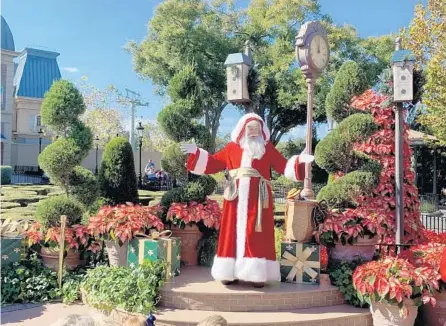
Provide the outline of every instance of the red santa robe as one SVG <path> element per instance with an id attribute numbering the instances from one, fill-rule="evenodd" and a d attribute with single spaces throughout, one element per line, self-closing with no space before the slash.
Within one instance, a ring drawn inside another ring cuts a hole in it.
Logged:
<path id="1" fill-rule="evenodd" d="M 280 281 L 280 265 L 276 259 L 275 246 L 273 204 L 271 186 L 268 187 L 269 206 L 263 209 L 262 218 L 262 232 L 255 232 L 255 226 L 258 206 L 259 186 L 259 178 L 253 177 L 243 177 L 237 180 L 238 197 L 231 201 L 224 200 L 218 247 L 212 269 L 212 275 L 215 280 L 226 280 L 231 281 L 236 279 L 251 282 Z M 188 170 L 196 175 L 213 174 L 222 171 L 226 168 L 230 170 L 242 167 L 255 168 L 265 179 L 270 180 L 270 167 L 294 181 L 303 180 L 305 171 L 305 163 L 299 163 L 298 155 L 286 160 L 270 141 L 270 130 L 259 116 L 253 113 L 242 116 L 231 135 L 231 141 L 225 148 L 213 155 L 202 149 L 198 149 L 196 153 L 189 156 L 188 163 Z M 239 143 L 245 132 L 246 123 L 257 119 L 261 125 L 263 139 L 265 140 L 265 154 L 259 159 L 252 159 L 251 155 L 240 147 Z"/>

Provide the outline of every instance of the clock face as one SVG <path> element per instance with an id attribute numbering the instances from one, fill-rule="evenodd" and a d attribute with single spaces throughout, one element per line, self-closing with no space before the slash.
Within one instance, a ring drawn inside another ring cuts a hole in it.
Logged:
<path id="1" fill-rule="evenodd" d="M 320 35 L 317 35 L 312 38 L 310 45 L 309 52 L 311 60 L 316 69 L 321 70 L 322 70 L 327 66 L 329 57 L 329 50 L 328 45 L 325 39 Z"/>

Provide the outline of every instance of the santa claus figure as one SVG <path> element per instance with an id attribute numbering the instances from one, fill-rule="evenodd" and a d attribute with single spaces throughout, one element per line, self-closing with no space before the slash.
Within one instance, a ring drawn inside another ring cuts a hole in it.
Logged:
<path id="1" fill-rule="evenodd" d="M 212 275 L 215 280 L 222 281 L 226 286 L 239 280 L 250 282 L 256 287 L 263 287 L 266 281 L 280 281 L 280 265 L 276 259 L 274 230 L 273 203 L 270 179 L 270 167 L 294 181 L 303 180 L 305 172 L 305 163 L 311 163 L 315 157 L 307 154 L 296 155 L 287 160 L 281 154 L 269 141 L 270 131 L 260 116 L 252 113 L 242 116 L 231 135 L 231 142 L 227 144 L 225 148 L 213 155 L 193 144 L 182 145 L 182 152 L 189 154 L 187 165 L 188 170 L 196 175 L 213 174 L 228 169 L 228 178 L 224 195 L 223 212 L 217 251 L 212 268 Z"/>

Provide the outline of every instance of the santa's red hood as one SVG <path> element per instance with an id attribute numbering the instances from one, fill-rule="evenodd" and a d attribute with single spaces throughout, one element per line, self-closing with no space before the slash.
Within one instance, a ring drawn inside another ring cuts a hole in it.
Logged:
<path id="1" fill-rule="evenodd" d="M 234 143 L 239 143 L 240 139 L 244 136 L 245 132 L 246 125 L 250 122 L 254 120 L 257 120 L 261 125 L 263 139 L 268 142 L 270 138 L 270 131 L 269 129 L 260 116 L 254 113 L 248 113 L 241 117 L 232 133 L 231 134 L 231 141 L 236 142 Z"/>

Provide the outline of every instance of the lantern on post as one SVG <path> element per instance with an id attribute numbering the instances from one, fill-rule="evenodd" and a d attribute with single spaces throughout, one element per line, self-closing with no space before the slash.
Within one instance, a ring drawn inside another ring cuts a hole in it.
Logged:
<path id="1" fill-rule="evenodd" d="M 397 245 L 401 245 L 404 241 L 404 188 L 403 177 L 404 173 L 403 158 L 403 134 L 404 130 L 403 121 L 403 113 L 404 107 L 403 102 L 413 101 L 413 70 L 415 61 L 415 57 L 411 50 L 401 50 L 401 39 L 399 36 L 396 40 L 396 48 L 391 60 L 393 75 L 393 99 L 396 103 L 395 114 L 395 178 L 396 210 L 396 232 L 395 241 Z"/>
<path id="2" fill-rule="evenodd" d="M 242 53 L 235 53 L 228 55 L 228 56 L 225 62 L 227 77 L 227 98 L 228 102 L 235 103 L 246 103 L 250 102 L 248 91 L 248 75 L 251 64 L 252 66 L 252 61 L 250 57 L 248 51 L 248 54 Z"/>

